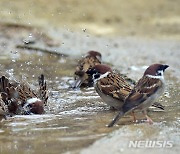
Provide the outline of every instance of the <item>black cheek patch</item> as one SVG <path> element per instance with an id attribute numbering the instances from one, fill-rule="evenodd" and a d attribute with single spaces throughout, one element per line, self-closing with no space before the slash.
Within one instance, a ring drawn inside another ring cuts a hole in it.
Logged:
<path id="1" fill-rule="evenodd" d="M 98 72 L 94 69 L 90 69 L 87 71 L 85 72 L 89 75 L 92 75 Z"/>
<path id="2" fill-rule="evenodd" d="M 100 74 L 99 73 L 94 75 L 94 79 L 96 79 L 100 77 Z"/>

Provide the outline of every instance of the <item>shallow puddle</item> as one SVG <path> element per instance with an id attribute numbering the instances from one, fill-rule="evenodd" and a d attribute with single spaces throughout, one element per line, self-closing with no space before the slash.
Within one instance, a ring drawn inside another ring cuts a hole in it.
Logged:
<path id="1" fill-rule="evenodd" d="M 5 75 L 13 79 L 27 82 L 34 88 L 38 86 L 37 78 L 42 72 L 45 76 L 49 91 L 48 107 L 46 109 L 46 114 L 42 115 L 17 116 L 11 117 L 7 120 L 0 123 L 0 153 L 24 153 L 25 150 L 28 153 L 61 153 L 65 152 L 80 153 L 115 153 L 124 152 L 128 153 L 137 152 L 137 153 L 146 151 L 146 149 L 131 149 L 127 147 L 128 142 L 132 140 L 168 140 L 173 141 L 173 148 L 169 150 L 175 153 L 179 147 L 180 139 L 180 111 L 180 107 L 179 103 L 180 97 L 179 81 L 171 73 L 167 73 L 165 77 L 167 81 L 167 88 L 164 96 L 159 99 L 159 102 L 165 105 L 165 111 L 157 111 L 153 109 L 149 112 L 150 117 L 155 121 L 155 124 L 150 126 L 145 123 L 139 123 L 135 124 L 131 122 L 132 118 L 128 115 L 118 122 L 118 125 L 110 129 L 105 126 L 112 120 L 112 118 L 116 115 L 116 111 L 111 111 L 107 105 L 103 103 L 93 88 L 86 88 L 74 90 L 70 88 L 70 87 L 73 82 L 73 74 L 77 61 L 72 57 L 64 57 L 48 53 L 37 52 L 33 50 L 15 48 L 17 44 L 22 43 L 22 42 L 29 32 L 25 31 L 19 36 L 13 36 L 13 38 L 5 37 L 1 40 L 1 44 L 6 43 L 0 56 L 1 63 L 0 68 L 0 75 Z M 122 67 L 122 72 L 128 72 L 131 74 L 135 73 L 135 78 L 139 77 L 139 70 L 143 70 L 141 67 L 137 67 L 133 73 L 134 66 L 131 67 Z M 6 31 L 5 36 L 8 36 L 14 31 L 10 30 Z M 103 53 L 113 57 L 116 52 L 109 53 Z M 160 149 L 162 154 L 166 149 Z M 128 58 L 123 54 L 121 58 Z M 44 47 L 42 41 L 40 47 Z M 140 65 L 137 61 L 136 66 Z M 157 152 L 157 149 L 152 149 L 156 152 Z M 69 37 L 70 41 L 74 40 Z M 4 35 L 4 31 L 0 34 Z M 179 73 L 177 70 L 175 74 Z M 84 45 L 88 48 L 87 44 Z"/>
<path id="2" fill-rule="evenodd" d="M 105 135 L 112 130 L 106 128 L 105 125 L 108 122 L 107 119 L 101 120 L 108 109 L 100 100 L 93 88 L 73 90 L 69 87 L 73 81 L 73 69 L 74 67 L 73 62 L 69 63 L 73 59 L 53 57 L 48 54 L 44 54 L 40 55 L 36 54 L 19 53 L 21 58 L 15 60 L 15 62 L 8 58 L 1 61 L 1 65 L 2 67 L 1 72 L 6 72 L 5 74 L 17 80 L 26 80 L 30 84 L 37 86 L 37 78 L 40 73 L 44 73 L 46 78 L 49 91 L 48 107 L 45 115 L 16 116 L 9 118 L 1 123 L 0 133 L 1 143 L 1 150 L 3 153 L 16 151 L 18 153 L 27 150 L 31 153 L 33 150 L 50 153 L 55 153 L 69 151 L 87 146 L 95 140 Z M 63 60 L 63 63 L 57 62 Z M 46 146 L 46 150 L 42 150 L 45 148 Z"/>
<path id="3" fill-rule="evenodd" d="M 26 151 L 30 153 L 36 152 L 45 153 L 59 153 L 70 151 L 78 151 L 91 144 L 98 139 L 106 135 L 113 130 L 120 128 L 121 133 L 121 127 L 125 128 L 126 136 L 131 135 L 133 140 L 136 135 L 136 139 L 139 139 L 136 133 L 128 133 L 129 129 L 132 131 L 138 129 L 143 132 L 144 138 L 142 136 L 141 139 L 151 138 L 152 134 L 147 132 L 151 131 L 159 137 L 161 131 L 170 132 L 176 136 L 176 131 L 179 130 L 180 121 L 179 117 L 179 86 L 174 87 L 170 83 L 165 97 L 161 98 L 159 102 L 162 102 L 166 107 L 164 112 L 150 112 L 149 114 L 155 122 L 155 126 L 149 126 L 146 124 L 132 124 L 130 116 L 126 116 L 119 124 L 120 126 L 110 129 L 105 126 L 109 123 L 116 113 L 109 110 L 109 107 L 104 104 L 95 92 L 93 88 L 81 89 L 74 90 L 69 87 L 73 81 L 73 73 L 75 61 L 69 58 L 63 58 L 47 54 L 23 53 L 19 52 L 20 56 L 15 62 L 8 58 L 1 61 L 1 72 L 6 72 L 6 74 L 19 80 L 27 80 L 29 84 L 37 86 L 37 77 L 40 73 L 44 73 L 47 81 L 50 96 L 48 100 L 49 104 L 45 115 L 15 116 L 1 123 L 0 132 L 0 149 L 2 153 L 10 153 L 14 152 L 19 153 Z M 179 143 L 179 138 L 170 138 L 177 140 Z M 144 133 L 143 128 L 147 129 Z"/>

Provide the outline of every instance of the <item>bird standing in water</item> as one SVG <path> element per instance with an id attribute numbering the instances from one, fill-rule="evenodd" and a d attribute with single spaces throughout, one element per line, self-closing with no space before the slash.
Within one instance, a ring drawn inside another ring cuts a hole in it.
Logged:
<path id="1" fill-rule="evenodd" d="M 147 108 L 151 106 L 155 101 L 158 98 L 162 95 L 165 89 L 164 72 L 169 66 L 167 65 L 157 64 L 153 64 L 148 67 L 144 73 L 143 77 L 142 77 L 134 87 L 126 98 L 122 107 L 122 108 L 118 114 L 108 126 L 108 127 L 112 127 L 119 119 L 123 117 L 126 113 L 136 111 L 134 110 L 139 110 L 143 112 L 143 113 L 146 117 L 147 120 L 151 125 L 153 122 L 146 112 Z"/>

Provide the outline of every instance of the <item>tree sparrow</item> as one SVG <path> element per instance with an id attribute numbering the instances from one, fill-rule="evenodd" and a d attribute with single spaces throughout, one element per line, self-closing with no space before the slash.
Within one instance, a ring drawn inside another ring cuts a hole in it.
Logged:
<path id="1" fill-rule="evenodd" d="M 127 83 L 125 79 L 118 74 L 117 73 L 113 73 L 112 69 L 108 66 L 106 65 L 100 64 L 93 67 L 93 68 L 88 70 L 87 73 L 93 76 L 94 84 L 95 89 L 96 91 L 105 103 L 118 110 L 120 110 L 124 102 L 125 97 L 128 95 L 131 90 L 131 86 Z"/>
<path id="2" fill-rule="evenodd" d="M 165 83 L 163 74 L 165 70 L 165 69 L 169 67 L 168 65 L 157 64 L 153 64 L 148 67 L 144 73 L 143 77 L 142 77 L 134 87 L 126 98 L 122 107 L 122 108 L 118 114 L 108 126 L 108 127 L 112 127 L 115 123 L 127 113 L 132 111 L 133 113 L 135 110 L 139 110 L 142 111 L 145 116 L 146 116 L 147 120 L 151 125 L 153 122 L 147 115 L 146 111 L 148 107 L 150 107 L 153 103 L 158 98 L 163 94 L 165 87 Z"/>
<path id="3" fill-rule="evenodd" d="M 86 56 L 83 57 L 79 62 L 76 68 L 76 70 L 74 74 L 75 74 L 75 82 L 73 86 L 73 88 L 76 88 L 82 86 L 92 86 L 92 77 L 87 75 L 86 71 L 91 68 L 98 64 L 101 64 L 101 54 L 99 52 L 95 51 L 89 51 Z"/>
<path id="4" fill-rule="evenodd" d="M 23 83 L 10 83 L 9 79 L 4 76 L 3 75 L 0 79 L 0 92 L 2 99 L 7 107 L 8 109 L 9 114 L 40 114 L 44 113 L 44 105 L 46 105 L 48 97 L 47 95 L 46 84 L 45 80 L 44 79 L 44 75 L 42 75 L 38 78 L 39 84 L 39 88 L 37 92 L 35 92 L 32 90 L 30 88 L 27 84 Z"/>

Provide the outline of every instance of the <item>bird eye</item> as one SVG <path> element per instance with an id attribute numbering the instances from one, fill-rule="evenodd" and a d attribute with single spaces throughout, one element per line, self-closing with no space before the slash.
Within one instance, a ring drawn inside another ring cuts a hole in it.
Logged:
<path id="1" fill-rule="evenodd" d="M 98 74 L 95 74 L 94 78 L 95 76 L 95 80 L 96 79 L 100 77 L 100 76 L 99 72 Z"/>
<path id="2" fill-rule="evenodd" d="M 163 74 L 162 70 L 158 70 L 156 74 L 156 76 L 162 76 Z"/>
<path id="3" fill-rule="evenodd" d="M 94 74 L 93 75 L 93 80 L 98 79 L 100 76 L 100 74 L 98 73 Z"/>
<path id="4" fill-rule="evenodd" d="M 161 73 L 159 72 L 157 72 L 157 76 L 161 76 Z"/>

